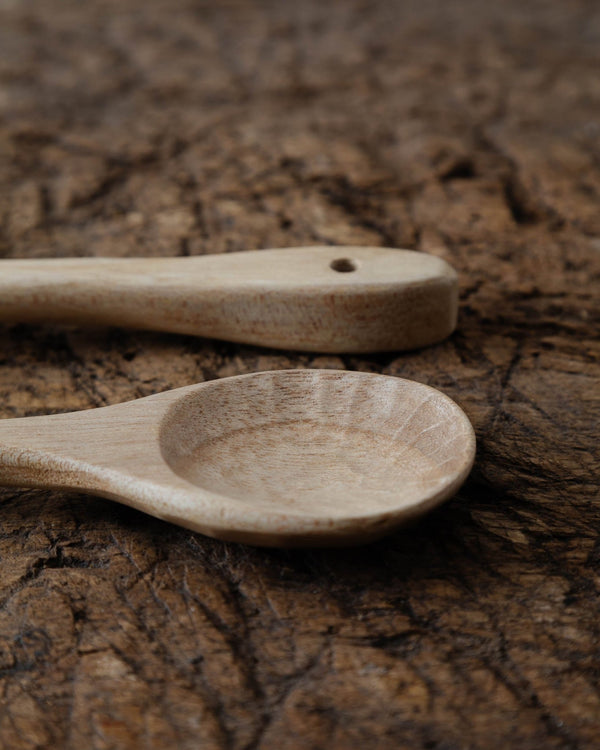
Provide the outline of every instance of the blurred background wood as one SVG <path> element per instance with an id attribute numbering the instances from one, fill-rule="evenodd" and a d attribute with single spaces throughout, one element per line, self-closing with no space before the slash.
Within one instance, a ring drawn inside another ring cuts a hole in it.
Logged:
<path id="1" fill-rule="evenodd" d="M 459 330 L 443 343 L 414 353 L 363 356 L 306 355 L 164 334 L 19 325 L 0 327 L 0 415 L 14 417 L 100 406 L 203 380 L 263 369 L 294 367 L 344 368 L 410 377 L 442 389 L 465 409 L 476 429 L 480 450 L 471 479 L 458 496 L 412 529 L 365 548 L 348 551 L 277 552 L 219 543 L 91 497 L 39 491 L 0 491 L 0 746 L 7 748 L 166 748 L 592 748 L 600 733 L 600 508 L 598 502 L 600 179 L 600 10 L 593 0 L 500 3 L 411 1 L 255 2 L 0 1 L 0 254 L 4 257 L 185 255 L 310 244 L 372 244 L 426 250 L 448 260 L 461 274 Z"/>

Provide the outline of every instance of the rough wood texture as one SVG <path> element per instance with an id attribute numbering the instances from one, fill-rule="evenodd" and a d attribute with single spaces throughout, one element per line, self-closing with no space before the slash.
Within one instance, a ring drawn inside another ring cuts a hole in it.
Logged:
<path id="1" fill-rule="evenodd" d="M 447 342 L 415 353 L 361 357 L 297 355 L 177 336 L 22 326 L 0 328 L 0 407 L 5 418 L 103 405 L 223 375 L 287 367 L 343 367 L 410 377 L 442 389 L 464 408 L 476 428 L 479 450 L 473 475 L 457 497 L 410 530 L 358 551 L 270 552 L 212 541 L 92 497 L 39 491 L 1 492 L 0 743 L 5 748 L 426 748 L 595 748 L 600 734 L 600 515 L 598 491 L 598 285 L 600 274 L 599 9 L 594 1 L 420 2 L 187 2 L 4 0 L 0 5 L 0 252 L 14 258 L 90 255 L 174 255 L 326 243 L 398 246 L 430 251 L 448 260 L 461 274 L 459 329 Z"/>

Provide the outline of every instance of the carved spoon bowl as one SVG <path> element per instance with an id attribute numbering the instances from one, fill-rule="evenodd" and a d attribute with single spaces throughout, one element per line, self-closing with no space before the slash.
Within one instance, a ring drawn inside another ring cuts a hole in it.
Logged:
<path id="1" fill-rule="evenodd" d="M 181 388 L 126 403 L 80 412 L 0 421 L 0 485 L 48 487 L 85 491 L 114 499 L 161 518 L 220 539 L 270 546 L 324 546 L 367 542 L 428 511 L 455 493 L 468 474 L 474 460 L 475 442 L 472 426 L 460 408 L 444 394 L 423 384 L 388 376 L 331 370 L 284 370 L 237 376 Z"/>

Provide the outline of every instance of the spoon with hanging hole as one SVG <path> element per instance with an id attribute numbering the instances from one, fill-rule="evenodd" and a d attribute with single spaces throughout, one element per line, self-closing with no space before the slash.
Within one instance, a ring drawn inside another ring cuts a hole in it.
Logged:
<path id="1" fill-rule="evenodd" d="M 450 398 L 429 386 L 396 377 L 336 370 L 280 370 L 236 376 L 181 388 L 120 404 L 73 413 L 0 420 L 0 485 L 68 489 L 108 497 L 165 520 L 220 539 L 269 546 L 337 546 L 371 541 L 438 505 L 457 491 L 472 467 L 476 442 L 470 420 Z"/>
<path id="2" fill-rule="evenodd" d="M 360 353 L 413 349 L 439 342 L 452 333 L 456 324 L 458 297 L 457 275 L 450 265 L 439 257 L 415 251 L 370 247 L 340 247 L 324 246 L 251 251 L 177 258 L 61 258 L 0 261 L 0 322 L 88 324 L 159 330 L 278 348 L 331 353 Z"/>

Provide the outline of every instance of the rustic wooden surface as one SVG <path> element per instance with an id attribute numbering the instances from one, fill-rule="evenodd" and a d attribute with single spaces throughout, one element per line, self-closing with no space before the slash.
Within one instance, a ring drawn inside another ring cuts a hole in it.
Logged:
<path id="1" fill-rule="evenodd" d="M 599 398 L 598 284 L 600 273 L 600 12 L 595 0 L 496 3 L 412 1 L 268 2 L 0 0 L 0 255 L 7 257 L 175 255 L 321 243 L 391 245 L 432 251 L 450 261 L 462 274 L 459 331 L 443 344 L 419 352 L 361 357 L 296 354 L 163 334 L 16 325 L 0 327 L 0 414 L 8 418 L 109 404 L 206 379 L 270 368 L 334 367 L 401 375 L 440 387 L 466 410 L 476 429 L 480 449 L 472 477 L 458 496 L 415 527 L 368 547 L 346 551 L 273 552 L 219 543 L 93 497 L 38 491 L 0 491 L 0 746 L 4 748 L 487 748 L 594 748 L 600 735 L 600 500 L 597 489 Z"/>

